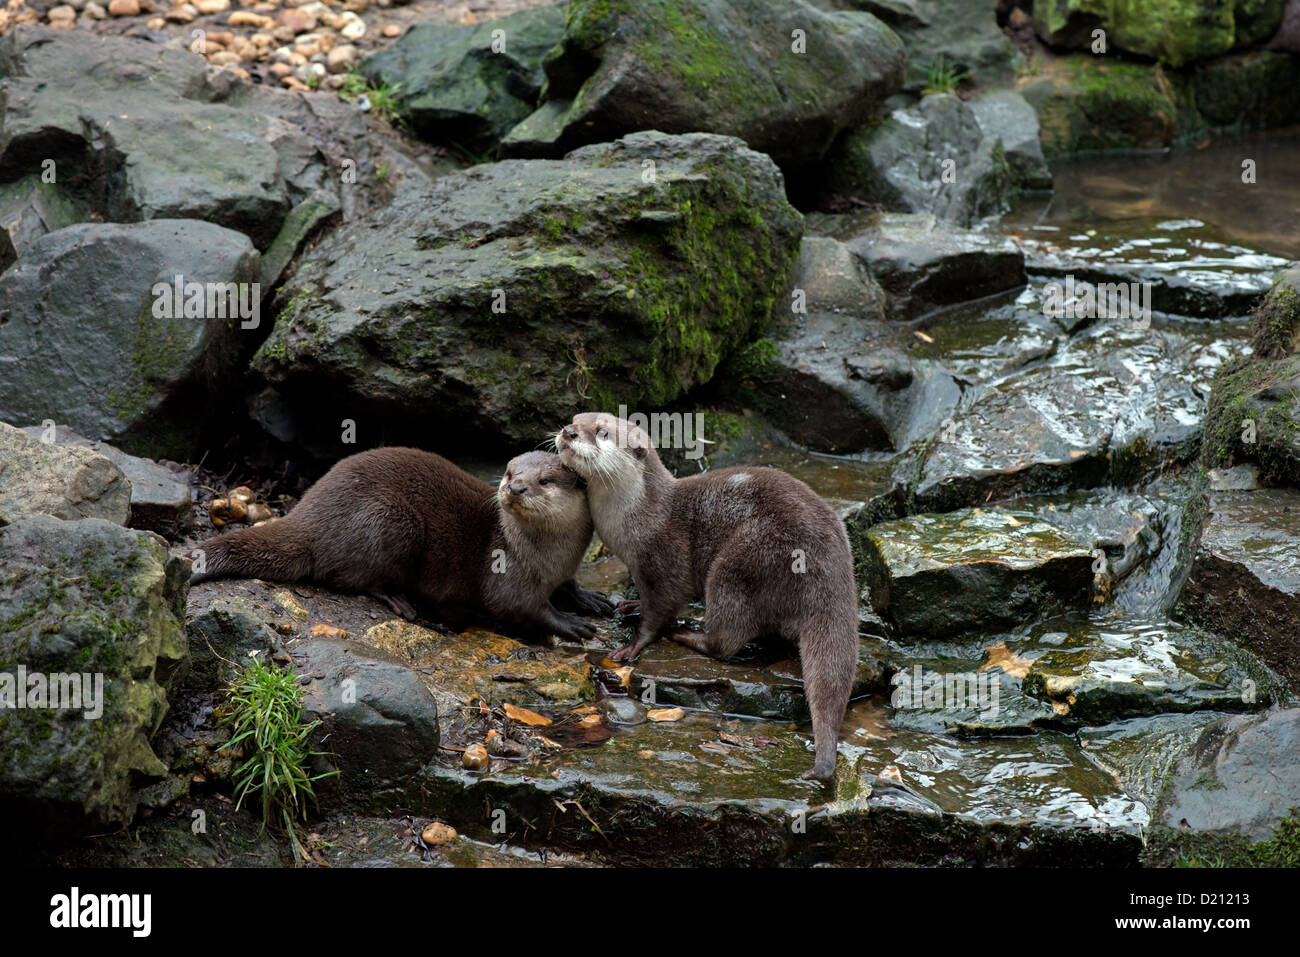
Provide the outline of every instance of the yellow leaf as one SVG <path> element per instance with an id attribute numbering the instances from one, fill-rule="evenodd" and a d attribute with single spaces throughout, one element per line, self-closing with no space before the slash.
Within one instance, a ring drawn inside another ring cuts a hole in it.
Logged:
<path id="1" fill-rule="evenodd" d="M 982 672 L 995 667 L 1001 667 L 1004 673 L 1019 678 L 1025 677 L 1033 661 L 1019 656 L 1009 650 L 1003 641 L 986 649 L 989 656 L 988 661 L 978 669 Z"/>
<path id="2" fill-rule="evenodd" d="M 535 712 L 506 703 L 504 709 L 507 716 L 513 720 L 529 726 L 545 726 L 553 723 L 550 719 Z"/>
<path id="3" fill-rule="evenodd" d="M 321 624 L 310 627 L 311 634 L 315 637 L 321 637 L 341 639 L 347 638 L 349 633 L 344 629 L 329 625 Z"/>
<path id="4" fill-rule="evenodd" d="M 680 720 L 685 714 L 684 710 L 678 706 L 673 708 L 657 709 L 647 711 L 647 716 L 651 721 L 662 722 L 667 722 Z"/>

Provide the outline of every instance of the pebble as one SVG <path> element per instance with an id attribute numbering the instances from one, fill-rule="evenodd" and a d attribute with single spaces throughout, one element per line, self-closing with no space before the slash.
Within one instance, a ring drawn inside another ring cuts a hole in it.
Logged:
<path id="1" fill-rule="evenodd" d="M 394 38 L 399 36 L 404 32 L 404 28 L 400 24 L 385 24 L 381 29 L 381 35 L 387 38 Z"/>
<path id="2" fill-rule="evenodd" d="M 282 85 L 292 91 L 301 92 L 309 91 L 310 88 L 293 76 L 287 76 L 281 79 Z"/>
<path id="3" fill-rule="evenodd" d="M 147 21 L 146 24 L 147 28 L 154 30 L 160 30 L 164 28 L 167 22 L 161 17 L 154 17 Z"/>
<path id="4" fill-rule="evenodd" d="M 490 759 L 484 744 L 478 743 L 466 748 L 462 756 L 462 765 L 469 770 L 484 770 L 490 765 Z"/>
<path id="5" fill-rule="evenodd" d="M 339 33 L 345 38 L 351 40 L 361 39 L 366 33 L 366 25 L 356 13 L 349 11 L 339 16 L 337 28 Z"/>
<path id="6" fill-rule="evenodd" d="M 329 51 L 326 61 L 328 72 L 335 74 L 346 72 L 349 66 L 356 60 L 358 53 L 356 47 L 350 44 L 344 44 Z"/>
<path id="7" fill-rule="evenodd" d="M 103 20 L 107 18 L 108 14 L 104 7 L 93 0 L 88 0 L 84 9 L 85 15 L 96 20 Z"/>
<path id="8" fill-rule="evenodd" d="M 243 58 L 239 56 L 239 54 L 232 51 L 219 50 L 210 54 L 207 59 L 213 66 L 234 66 L 240 64 Z M 234 506 L 234 502 L 229 503 Z"/>
<path id="9" fill-rule="evenodd" d="M 71 5 L 63 4 L 51 8 L 47 14 L 47 19 L 52 23 L 63 20 L 71 21 L 76 19 L 76 11 Z"/>
<path id="10" fill-rule="evenodd" d="M 213 15 L 224 12 L 230 9 L 230 0 L 197 0 L 195 6 L 199 12 L 204 15 Z"/>
<path id="11" fill-rule="evenodd" d="M 268 29 L 274 26 L 274 20 L 270 17 L 246 10 L 238 10 L 230 14 L 227 20 L 228 25 L 235 27 L 252 27 L 260 29 Z"/>
<path id="12" fill-rule="evenodd" d="M 198 15 L 197 9 L 191 3 L 185 3 L 175 6 L 164 15 L 164 19 L 169 22 L 181 24 L 185 24 L 193 21 Z"/>
<path id="13" fill-rule="evenodd" d="M 110 0 L 108 11 L 111 16 L 118 17 L 135 16 L 140 13 L 140 5 L 138 0 Z"/>
<path id="14" fill-rule="evenodd" d="M 280 11 L 277 17 L 278 23 L 289 30 L 295 35 L 315 30 L 317 26 L 317 21 L 314 15 L 302 9 L 286 9 Z"/>
<path id="15" fill-rule="evenodd" d="M 458 836 L 456 830 L 448 825 L 438 822 L 433 822 L 423 829 L 421 837 L 425 844 L 432 845 L 442 845 L 456 840 Z"/>

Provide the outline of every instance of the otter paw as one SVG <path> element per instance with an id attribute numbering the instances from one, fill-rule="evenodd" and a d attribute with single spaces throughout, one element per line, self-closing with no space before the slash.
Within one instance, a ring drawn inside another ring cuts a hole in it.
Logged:
<path id="1" fill-rule="evenodd" d="M 615 606 L 614 602 L 601 592 L 589 589 L 578 588 L 576 592 L 575 601 L 581 611 L 586 614 L 608 616 L 613 613 Z"/>
<path id="2" fill-rule="evenodd" d="M 576 640 L 586 641 L 595 637 L 597 628 L 576 615 L 562 615 L 555 626 L 555 631 L 562 636 Z"/>
<path id="3" fill-rule="evenodd" d="M 640 600 L 625 600 L 618 603 L 615 609 L 618 615 L 624 617 L 634 616 L 640 614 Z"/>
<path id="4" fill-rule="evenodd" d="M 811 769 L 802 773 L 801 778 L 805 780 L 814 780 L 828 785 L 833 781 L 834 775 L 834 766 L 827 768 L 819 768 L 815 766 Z"/>
<path id="5" fill-rule="evenodd" d="M 629 662 L 635 660 L 640 650 L 634 643 L 625 645 L 610 653 L 608 657 L 612 660 L 618 662 Z"/>

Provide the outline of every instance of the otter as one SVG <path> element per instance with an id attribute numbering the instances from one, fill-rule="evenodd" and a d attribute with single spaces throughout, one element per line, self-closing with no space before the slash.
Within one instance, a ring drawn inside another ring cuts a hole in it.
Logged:
<path id="1" fill-rule="evenodd" d="M 584 614 L 610 614 L 614 604 L 601 593 L 581 588 L 572 580 L 591 538 L 592 526 L 582 479 L 552 453 L 530 452 L 510 460 L 496 490 L 435 453 L 391 446 L 359 453 L 337 462 L 284 518 L 259 526 L 227 532 L 203 543 L 205 569 L 192 575 L 191 584 L 215 578 L 252 577 L 281 582 L 311 581 L 342 591 L 372 594 L 409 621 L 417 615 L 411 599 L 440 607 L 473 609 L 533 632 L 552 632 L 577 641 L 595 637 L 594 626 L 556 604 Z"/>
<path id="2" fill-rule="evenodd" d="M 595 527 L 603 542 L 628 565 L 639 591 L 640 624 L 634 641 L 612 653 L 614 660 L 630 661 L 657 638 L 686 602 L 702 596 L 705 601 L 705 631 L 677 629 L 669 637 L 715 659 L 735 655 L 749 640 L 776 633 L 798 645 L 814 733 L 815 762 L 804 777 L 826 781 L 833 776 L 839 728 L 851 693 L 858 658 L 857 593 L 849 544 L 842 520 L 806 484 L 778 470 L 758 467 L 724 468 L 677 480 L 663 465 L 647 434 L 631 422 L 605 413 L 581 413 L 556 435 L 556 446 L 566 463 L 587 481 L 587 495 Z"/>

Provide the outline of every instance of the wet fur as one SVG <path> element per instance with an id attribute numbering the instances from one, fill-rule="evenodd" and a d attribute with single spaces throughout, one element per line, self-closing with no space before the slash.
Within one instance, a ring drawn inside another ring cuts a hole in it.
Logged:
<path id="1" fill-rule="evenodd" d="M 411 601 L 453 608 L 471 607 L 530 631 L 551 631 L 577 638 L 593 637 L 594 629 L 585 621 L 553 606 L 553 597 L 581 611 L 607 611 L 608 603 L 597 593 L 580 589 L 571 581 L 591 537 L 592 527 L 580 477 L 563 466 L 558 456 L 534 451 L 511 461 L 497 490 L 435 454 L 409 448 L 380 448 L 342 459 L 313 485 L 286 517 L 262 526 L 229 531 L 204 543 L 206 571 L 192 575 L 191 582 L 242 576 L 282 582 L 311 581 L 340 591 L 373 594 L 408 618 L 415 616 Z M 505 553 L 505 572 L 492 571 L 494 556 Z"/>
<path id="2" fill-rule="evenodd" d="M 639 590 L 641 620 L 635 641 L 613 655 L 620 660 L 631 660 L 660 635 L 686 603 L 702 596 L 705 601 L 705 632 L 677 631 L 673 638 L 715 658 L 734 656 L 748 641 L 769 633 L 783 636 L 799 646 L 806 696 L 812 713 L 816 756 L 810 778 L 832 778 L 838 735 L 857 667 L 857 592 L 848 540 L 842 521 L 807 485 L 778 470 L 758 467 L 718 469 L 677 480 L 664 467 L 645 432 L 608 414 L 584 413 L 557 436 L 557 445 L 568 464 L 587 479 L 592 518 L 603 541 L 629 566 Z M 804 553 L 805 572 L 794 572 L 795 550 Z"/>

